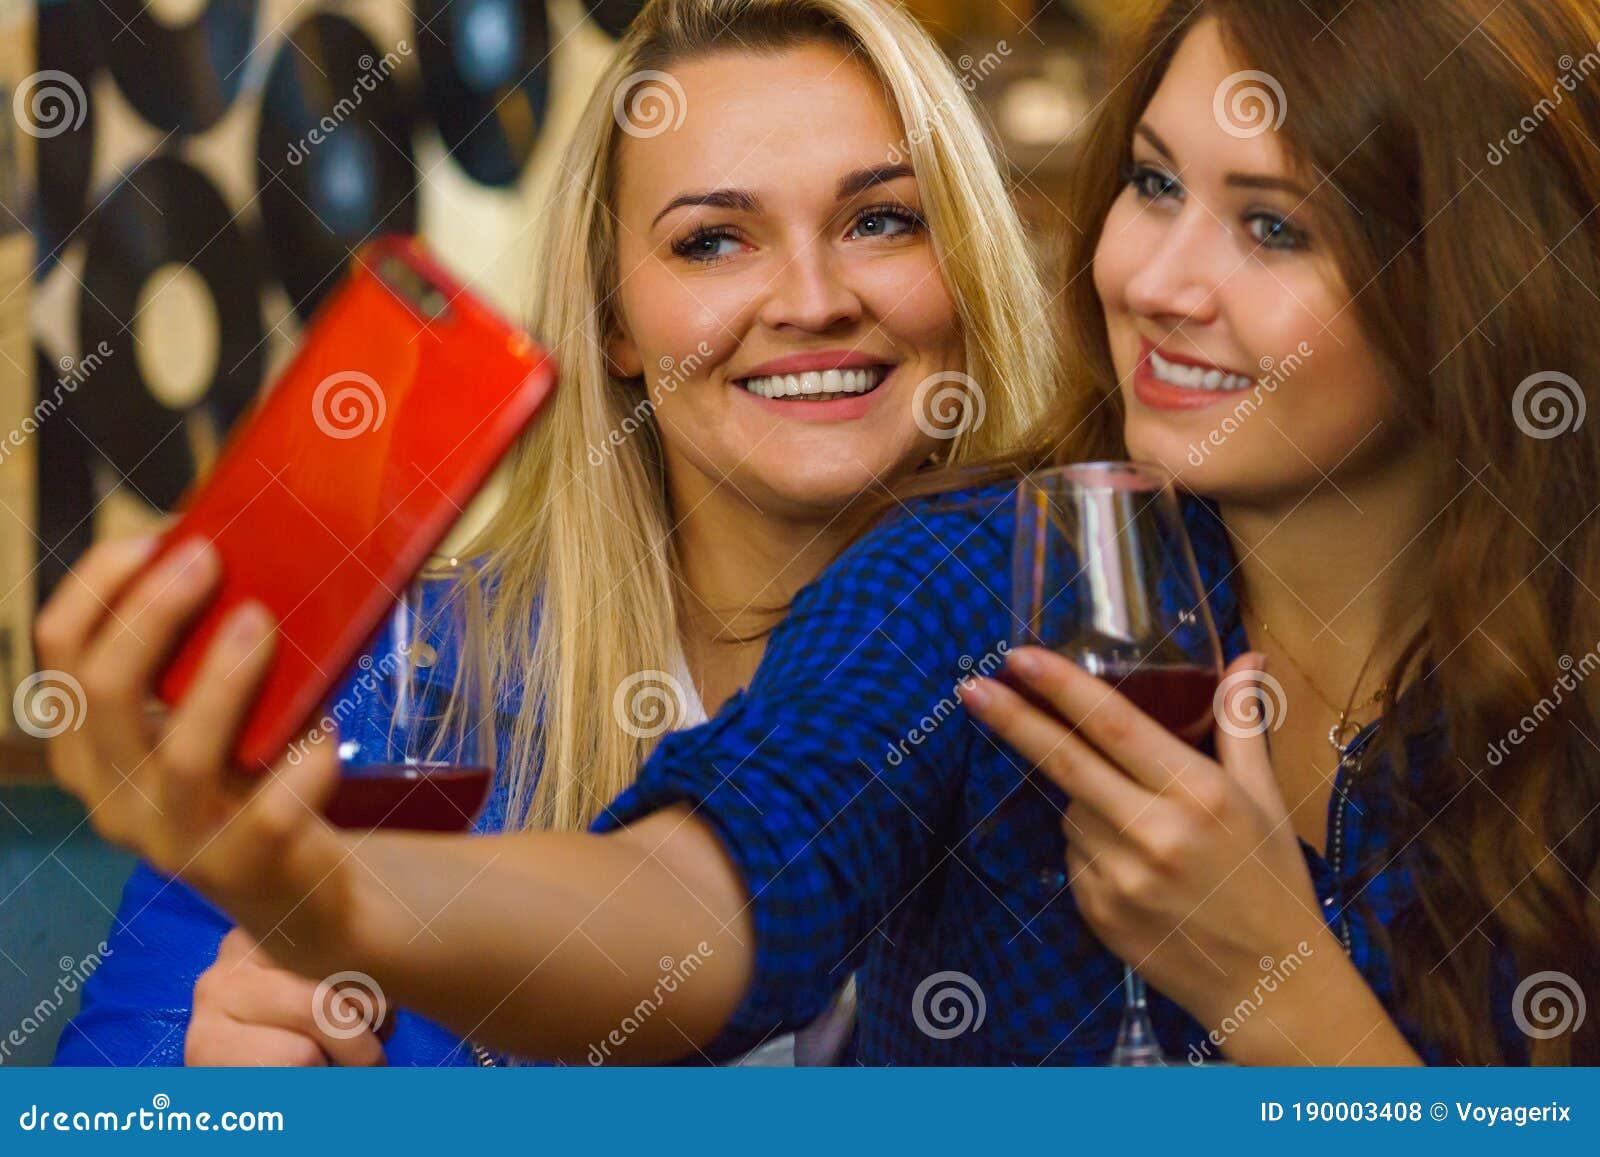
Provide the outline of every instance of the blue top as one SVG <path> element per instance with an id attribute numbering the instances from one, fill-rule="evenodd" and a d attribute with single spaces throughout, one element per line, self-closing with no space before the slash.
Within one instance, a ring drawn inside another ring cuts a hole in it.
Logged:
<path id="1" fill-rule="evenodd" d="M 817 1016 L 844 976 L 858 973 L 858 1057 L 865 1064 L 1102 1064 L 1112 1049 L 1122 1010 L 1120 961 L 1100 944 L 1078 912 L 1066 880 L 1059 818 L 1067 797 L 1037 777 L 1025 785 L 1026 768 L 958 705 L 955 685 L 974 668 L 987 674 L 1014 633 L 1008 598 L 1016 488 L 1009 485 L 923 501 L 864 539 L 797 597 L 751 684 L 706 725 L 665 737 L 635 783 L 596 826 L 617 827 L 670 804 L 689 800 L 718 833 L 749 887 L 757 957 L 750 989 L 708 1054 L 735 1053 L 779 1025 L 798 1026 Z M 1327 859 L 1301 841 L 1326 916 L 1376 995 L 1393 1013 L 1394 978 L 1376 935 L 1414 895 L 1406 848 L 1396 854 L 1389 764 L 1373 741 L 1375 724 L 1356 737 L 1366 757 L 1360 774 L 1339 776 L 1330 804 Z M 1235 560 L 1214 506 L 1187 496 L 1183 508 L 1227 659 L 1249 649 L 1230 582 Z M 1152 1021 L 1167 1052 L 1217 1058 L 1201 1027 L 1177 1004 L 1152 991 Z M 1494 1003 L 1508 1060 L 1526 1056 L 1509 1014 L 1512 974 L 1505 965 Z M 1438 723 L 1407 743 L 1417 775 L 1446 754 Z M 1395 1018 L 1426 1060 L 1442 1059 L 1411 1022 Z M 1356 873 L 1382 863 L 1371 883 L 1361 888 Z"/>
<path id="2" fill-rule="evenodd" d="M 997 487 L 918 502 L 859 542 L 796 599 L 753 680 L 709 724 L 665 736 L 637 781 L 594 825 L 607 831 L 672 803 L 691 800 L 719 834 L 750 888 L 757 939 L 753 985 L 708 1054 L 714 1061 L 735 1057 L 781 1028 L 796 1029 L 814 1021 L 853 970 L 859 987 L 858 1058 L 867 1064 L 1100 1064 L 1110 1054 L 1121 1012 L 1121 962 L 1102 947 L 1079 915 L 1065 877 L 1059 818 L 1066 796 L 1034 777 L 958 705 L 955 685 L 973 670 L 989 674 L 1014 633 L 1008 602 L 1015 487 Z M 180 1064 L 194 980 L 211 961 L 229 920 L 189 889 L 140 867 L 128 885 L 105 962 L 84 988 L 84 1009 L 63 1032 L 58 1064 Z M 1394 981 L 1375 935 L 1413 896 L 1407 857 L 1395 856 L 1389 768 L 1368 727 L 1353 743 L 1368 753 L 1359 776 L 1339 775 L 1330 804 L 1328 858 L 1302 845 L 1325 914 L 1376 994 L 1393 1013 Z M 1186 497 L 1183 509 L 1227 658 L 1248 649 L 1229 579 L 1235 562 L 1214 507 Z M 402 1011 L 387 1050 L 391 1064 L 468 1064 L 471 1056 L 446 1030 Z M 1178 1005 L 1151 991 L 1152 1019 L 1167 1051 L 1216 1057 L 1201 1028 Z M 1493 1005 L 1508 1059 L 1525 1058 L 1525 1044 L 1510 1018 L 1512 974 L 1505 964 Z M 1445 755 L 1442 726 L 1407 741 L 1415 774 Z M 1396 1018 L 1427 1061 L 1442 1059 L 1412 1024 Z M 505 801 L 499 792 L 479 830 L 499 827 Z M 1364 866 L 1386 864 L 1364 888 L 1355 879 Z"/>

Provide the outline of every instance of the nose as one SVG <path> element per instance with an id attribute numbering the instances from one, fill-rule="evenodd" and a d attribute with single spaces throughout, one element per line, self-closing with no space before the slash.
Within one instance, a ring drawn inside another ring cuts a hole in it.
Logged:
<path id="1" fill-rule="evenodd" d="M 761 322 L 772 329 L 790 329 L 820 333 L 849 325 L 861 319 L 864 304 L 844 276 L 839 259 L 824 243 L 813 241 L 798 249 L 770 279 L 759 314 Z"/>
<path id="2" fill-rule="evenodd" d="M 1192 206 L 1171 221 L 1126 285 L 1126 299 L 1130 310 L 1172 328 L 1184 323 L 1204 324 L 1214 320 L 1218 314 L 1221 282 L 1229 275 L 1229 252 L 1221 225 L 1200 207 Z"/>

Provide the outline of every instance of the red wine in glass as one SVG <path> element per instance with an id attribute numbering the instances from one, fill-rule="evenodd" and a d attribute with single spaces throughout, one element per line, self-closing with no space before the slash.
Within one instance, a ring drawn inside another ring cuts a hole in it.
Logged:
<path id="1" fill-rule="evenodd" d="M 1114 667 L 1099 676 L 1172 733 L 1198 747 L 1210 733 L 1214 722 L 1213 701 L 1220 679 L 1217 669 L 1193 664 L 1149 663 L 1121 670 Z"/>
<path id="2" fill-rule="evenodd" d="M 445 765 L 425 766 L 391 764 L 345 769 L 335 794 L 324 814 L 336 826 L 355 829 L 388 828 L 435 832 L 467 831 L 488 798 L 492 780 L 492 768 Z"/>
<path id="3" fill-rule="evenodd" d="M 470 562 L 453 559 L 429 564 L 403 592 L 323 718 L 337 720 L 342 777 L 325 814 L 337 826 L 356 829 L 387 828 L 436 832 L 468 831 L 490 795 L 497 752 L 494 716 L 483 709 L 491 700 L 486 658 L 483 578 Z"/>

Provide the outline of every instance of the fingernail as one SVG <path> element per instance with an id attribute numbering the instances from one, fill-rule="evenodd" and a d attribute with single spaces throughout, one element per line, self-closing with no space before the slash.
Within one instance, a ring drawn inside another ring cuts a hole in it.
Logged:
<path id="1" fill-rule="evenodd" d="M 177 546 L 163 565 L 163 577 L 173 584 L 188 586 L 200 580 L 203 573 L 202 562 L 211 550 L 209 542 L 200 538 L 186 540 Z"/>
<path id="2" fill-rule="evenodd" d="M 981 707 L 991 701 L 992 692 L 988 685 L 988 680 L 981 678 L 975 678 L 960 685 L 959 696 L 963 703 Z"/>
<path id="3" fill-rule="evenodd" d="M 235 611 L 227 628 L 227 636 L 230 641 L 236 643 L 251 643 L 264 633 L 266 622 L 266 609 L 262 604 L 252 601 L 242 605 Z"/>
<path id="4" fill-rule="evenodd" d="M 1036 675 L 1041 671 L 1042 667 L 1039 656 L 1028 650 L 1018 650 L 1010 653 L 1007 658 L 1007 665 L 1022 675 Z"/>
<path id="5" fill-rule="evenodd" d="M 130 549 L 137 561 L 145 561 L 156 549 L 162 540 L 162 535 L 158 533 L 152 533 L 135 537 L 130 544 Z"/>

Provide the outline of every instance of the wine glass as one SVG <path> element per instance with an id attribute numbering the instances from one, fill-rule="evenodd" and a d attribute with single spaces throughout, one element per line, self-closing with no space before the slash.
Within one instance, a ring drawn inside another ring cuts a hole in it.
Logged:
<path id="1" fill-rule="evenodd" d="M 469 561 L 452 558 L 431 560 L 400 595 L 364 651 L 327 702 L 318 728 L 337 733 L 342 778 L 326 813 L 337 826 L 349 828 L 390 828 L 429 831 L 467 831 L 489 796 L 497 748 L 487 661 L 482 573 Z"/>
<path id="2" fill-rule="evenodd" d="M 1130 462 L 1090 462 L 1033 474 L 1019 486 L 1013 562 L 1014 642 L 1053 649 L 1111 685 L 1172 732 L 1197 747 L 1209 735 L 1213 719 L 1213 699 L 1223 671 L 1222 652 L 1171 476 L 1159 466 Z M 1132 965 L 1124 967 L 1124 1015 L 1110 1063 L 1117 1066 L 1158 1066 L 1167 1062 L 1150 1020 L 1144 982 Z"/>

